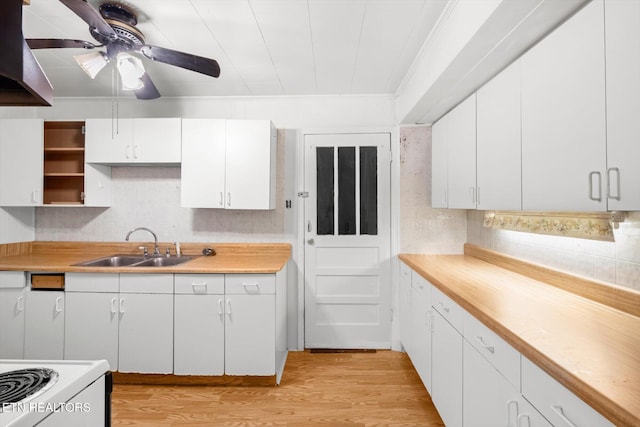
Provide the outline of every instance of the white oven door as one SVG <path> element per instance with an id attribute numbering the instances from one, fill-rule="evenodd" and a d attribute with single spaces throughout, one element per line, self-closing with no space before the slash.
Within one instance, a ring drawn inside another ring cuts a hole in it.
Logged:
<path id="1" fill-rule="evenodd" d="M 105 412 L 106 408 L 105 399 L 105 377 L 102 376 L 71 399 L 66 403 L 58 407 L 55 412 L 46 417 L 44 420 L 37 424 L 38 427 L 105 427 Z"/>

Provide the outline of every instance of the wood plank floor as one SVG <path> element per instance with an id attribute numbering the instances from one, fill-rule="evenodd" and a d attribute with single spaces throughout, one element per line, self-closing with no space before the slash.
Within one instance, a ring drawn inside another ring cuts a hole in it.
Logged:
<path id="1" fill-rule="evenodd" d="M 290 352 L 280 386 L 176 386 L 114 385 L 112 422 L 114 426 L 325 426 L 403 426 L 440 427 L 444 426 L 416 372 L 405 353 L 390 351 L 379 351 L 375 353 L 335 353 L 313 354 L 305 352 Z"/>

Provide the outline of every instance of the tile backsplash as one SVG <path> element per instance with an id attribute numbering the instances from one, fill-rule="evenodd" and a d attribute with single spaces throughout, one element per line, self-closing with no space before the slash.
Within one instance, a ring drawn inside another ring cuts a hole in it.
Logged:
<path id="1" fill-rule="evenodd" d="M 626 219 L 614 232 L 615 242 L 610 242 L 526 233 L 487 228 L 483 227 L 484 211 L 468 210 L 467 215 L 467 238 L 468 242 L 509 255 L 571 273 L 631 288 L 640 291 L 640 212 L 629 212 Z"/>

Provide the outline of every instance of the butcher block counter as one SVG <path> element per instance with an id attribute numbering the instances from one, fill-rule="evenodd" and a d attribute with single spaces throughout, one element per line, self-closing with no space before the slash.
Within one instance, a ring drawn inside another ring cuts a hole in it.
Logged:
<path id="1" fill-rule="evenodd" d="M 400 259 L 545 371 L 583 400 L 618 426 L 640 426 L 640 293 L 629 289 L 607 285 L 557 272 L 471 245 L 465 245 L 465 255 L 399 255 Z"/>
<path id="2" fill-rule="evenodd" d="M 90 267 L 76 266 L 75 264 L 110 255 L 121 254 L 143 255 L 140 246 L 146 246 L 150 254 L 153 253 L 153 243 L 143 242 L 54 242 L 38 241 L 0 245 L 0 270 L 20 270 L 34 272 L 99 272 L 124 273 L 275 273 L 281 270 L 290 258 L 291 245 L 283 243 L 181 243 L 182 255 L 202 255 L 202 248 L 212 248 L 215 252 L 215 256 L 200 256 L 182 264 L 160 267 Z M 171 257 L 175 256 L 175 246 L 171 243 L 158 242 L 159 251 L 164 254 L 167 247 L 171 248 Z"/>

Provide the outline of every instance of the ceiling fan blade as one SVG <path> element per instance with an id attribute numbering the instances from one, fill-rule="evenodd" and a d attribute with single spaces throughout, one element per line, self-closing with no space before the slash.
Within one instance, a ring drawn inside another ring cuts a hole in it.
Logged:
<path id="1" fill-rule="evenodd" d="M 111 27 L 93 7 L 84 0 L 60 0 L 61 2 L 87 23 L 90 27 L 95 28 L 97 32 L 106 37 L 112 39 L 116 39 L 117 37 L 116 33 Z"/>
<path id="2" fill-rule="evenodd" d="M 146 72 L 141 79 L 144 85 L 143 88 L 134 91 L 135 96 L 139 99 L 144 100 L 158 99 L 161 96 L 158 90 L 149 76 Z"/>
<path id="3" fill-rule="evenodd" d="M 179 67 L 207 75 L 218 78 L 220 74 L 220 69 L 219 64 L 215 60 L 191 54 L 155 46 L 145 45 L 139 50 L 143 55 L 150 59 Z"/>
<path id="4" fill-rule="evenodd" d="M 102 47 L 102 45 L 98 45 L 85 41 L 81 40 L 63 39 L 25 39 L 30 49 L 38 49 L 61 48 L 77 48 L 92 49 L 98 47 Z"/>

